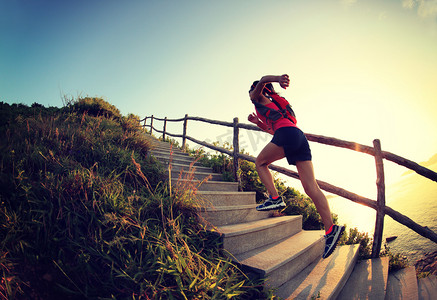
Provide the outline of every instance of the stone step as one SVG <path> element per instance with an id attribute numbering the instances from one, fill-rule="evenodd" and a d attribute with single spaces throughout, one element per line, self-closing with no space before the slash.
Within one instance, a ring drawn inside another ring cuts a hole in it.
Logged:
<path id="1" fill-rule="evenodd" d="M 238 184 L 237 182 L 233 182 L 207 181 L 208 182 L 203 182 L 198 188 L 199 191 L 233 191 L 237 192 L 238 190 Z"/>
<path id="2" fill-rule="evenodd" d="M 203 218 L 207 221 L 215 226 L 219 226 L 235 224 L 245 222 L 249 222 L 268 218 L 273 215 L 273 211 L 266 211 L 260 212 L 256 210 L 257 204 L 249 204 L 251 205 L 231 206 L 227 206 L 211 207 L 203 209 L 200 213 Z"/>
<path id="3" fill-rule="evenodd" d="M 170 151 L 170 149 L 166 150 L 162 149 L 157 148 L 159 149 L 154 149 L 150 151 L 152 154 L 153 155 L 157 155 L 169 157 L 171 156 L 176 157 L 188 158 L 195 159 L 195 158 L 188 155 L 188 154 L 178 150 L 177 149 L 175 150 Z"/>
<path id="4" fill-rule="evenodd" d="M 184 179 L 191 179 L 189 178 L 200 180 L 204 180 L 205 178 L 209 178 L 208 180 L 216 181 L 220 181 L 224 180 L 222 174 L 216 173 L 202 172 L 198 172 L 194 167 L 191 171 L 183 169 L 177 171 L 173 169 L 173 167 L 172 166 L 171 173 L 172 180 L 179 179 L 179 178 Z"/>
<path id="5" fill-rule="evenodd" d="M 238 192 L 238 182 L 211 181 L 206 181 L 202 182 L 201 180 L 193 179 L 194 180 L 182 179 L 172 180 L 172 186 L 178 185 L 179 186 L 188 189 L 196 189 L 199 191 L 219 191 Z"/>
<path id="6" fill-rule="evenodd" d="M 177 172 L 181 170 L 190 170 L 194 169 L 196 172 L 213 173 L 212 168 L 197 165 L 195 166 L 191 166 L 184 164 L 176 163 L 172 162 L 171 167 L 172 167 L 172 171 L 176 171 Z M 168 161 L 166 162 L 162 162 L 165 168 L 168 168 Z"/>
<path id="7" fill-rule="evenodd" d="M 300 232 L 302 227 L 302 216 L 284 216 L 265 219 L 261 220 L 218 227 L 218 231 L 222 234 L 223 243 L 223 247 L 233 255 L 237 255 L 275 242 Z"/>
<path id="8" fill-rule="evenodd" d="M 158 151 L 168 153 L 170 153 L 170 151 L 174 153 L 183 154 L 188 156 L 188 153 L 183 151 L 179 147 L 172 145 L 171 147 L 169 143 L 159 142 L 157 143 L 153 143 L 152 148 L 151 146 L 151 151 Z"/>
<path id="9" fill-rule="evenodd" d="M 322 256 L 324 248 L 324 230 L 315 230 L 313 231 L 301 231 L 284 239 L 268 245 L 239 254 L 235 256 L 236 260 L 246 268 L 253 272 L 258 273 L 260 277 L 267 277 L 266 284 L 270 287 L 276 288 L 289 280 L 295 276 L 311 263 Z"/>
<path id="10" fill-rule="evenodd" d="M 321 299 L 335 299 L 338 294 L 346 282 L 350 275 L 358 257 L 359 244 L 354 245 L 340 246 L 326 259 L 320 258 L 305 268 L 297 275 L 290 280 L 279 287 L 276 292 L 276 295 L 284 299 L 316 299 L 320 296 Z"/>
<path id="11" fill-rule="evenodd" d="M 419 297 L 418 292 L 418 284 L 416 276 L 416 270 L 414 266 L 409 266 L 409 267 L 390 273 L 388 277 L 387 290 L 385 300 L 398 300 L 405 299 L 418 300 Z M 437 298 L 437 293 L 433 296 Z"/>
<path id="12" fill-rule="evenodd" d="M 170 144 L 170 143 L 154 140 L 153 140 L 151 144 L 151 148 L 154 149 L 170 149 L 170 145 L 172 148 L 178 148 L 172 145 L 172 147 Z"/>
<path id="13" fill-rule="evenodd" d="M 339 300 L 362 299 L 384 299 L 386 294 L 388 277 L 389 259 L 388 257 L 382 257 L 380 258 L 370 259 L 362 261 L 356 264 L 354 269 L 349 279 L 337 299 Z"/>
<path id="14" fill-rule="evenodd" d="M 216 191 L 198 191 L 197 195 L 201 200 L 205 202 L 206 207 L 234 206 L 250 205 L 256 203 L 256 192 L 238 192 Z"/>
<path id="15" fill-rule="evenodd" d="M 431 275 L 429 276 L 424 278 L 420 278 L 418 281 L 418 296 L 419 300 L 431 300 L 436 299 L 437 291 L 437 279 L 435 275 Z"/>
<path id="16" fill-rule="evenodd" d="M 194 159 L 188 156 L 186 157 L 174 156 L 171 157 L 163 155 L 152 155 L 160 161 L 165 164 L 172 163 L 172 164 L 175 163 L 184 165 L 189 166 L 202 166 L 200 162 L 195 162 Z"/>

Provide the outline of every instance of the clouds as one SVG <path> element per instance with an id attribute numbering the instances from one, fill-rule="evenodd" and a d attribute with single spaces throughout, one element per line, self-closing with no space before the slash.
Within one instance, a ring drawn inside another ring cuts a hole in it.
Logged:
<path id="1" fill-rule="evenodd" d="M 357 1 L 358 0 L 341 0 L 341 3 L 346 6 L 350 6 L 354 5 Z"/>
<path id="2" fill-rule="evenodd" d="M 419 17 L 423 19 L 437 19 L 437 0 L 400 0 L 402 8 L 409 10 L 416 10 Z M 343 6 L 349 7 L 357 4 L 360 2 L 357 0 L 340 0 Z"/>
<path id="3" fill-rule="evenodd" d="M 413 10 L 417 9 L 417 13 L 419 17 L 426 19 L 431 18 L 436 18 L 437 16 L 437 0 L 402 0 L 402 7 L 406 9 Z"/>

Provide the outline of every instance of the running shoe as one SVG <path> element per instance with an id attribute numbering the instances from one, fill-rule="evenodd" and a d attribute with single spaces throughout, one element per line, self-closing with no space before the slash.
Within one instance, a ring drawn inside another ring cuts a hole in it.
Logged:
<path id="1" fill-rule="evenodd" d="M 333 227 L 330 233 L 325 235 L 325 247 L 324 251 L 323 258 L 326 258 L 332 254 L 335 249 L 338 242 L 345 228 L 344 226 L 333 225 Z"/>
<path id="2" fill-rule="evenodd" d="M 270 195 L 270 197 L 264 203 L 256 207 L 256 210 L 259 211 L 267 211 L 277 209 L 285 208 L 286 206 L 285 202 L 283 201 L 283 197 L 281 196 L 275 200 L 272 199 Z"/>

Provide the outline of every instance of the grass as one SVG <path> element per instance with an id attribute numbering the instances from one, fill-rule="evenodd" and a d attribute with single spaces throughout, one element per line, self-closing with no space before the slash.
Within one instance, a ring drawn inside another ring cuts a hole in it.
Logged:
<path id="1" fill-rule="evenodd" d="M 0 103 L 0 154 L 0 250 L 0 299 L 245 299 L 257 299 L 274 298 L 262 290 L 261 283 L 250 280 L 220 251 L 220 241 L 199 223 L 197 217 L 197 202 L 191 189 L 180 185 L 171 190 L 166 179 L 166 172 L 159 163 L 148 155 L 150 141 L 138 126 L 138 117 L 134 115 L 122 116 L 114 106 L 99 98 L 86 98 L 75 100 L 67 100 L 63 108 L 46 108 L 37 104 L 30 106 Z"/>

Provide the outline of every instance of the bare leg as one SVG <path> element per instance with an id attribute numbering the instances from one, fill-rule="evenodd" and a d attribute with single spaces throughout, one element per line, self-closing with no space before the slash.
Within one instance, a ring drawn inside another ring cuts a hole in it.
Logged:
<path id="1" fill-rule="evenodd" d="M 333 222 L 328 202 L 325 196 L 319 187 L 316 181 L 314 173 L 313 165 L 311 161 L 300 161 L 296 163 L 296 164 L 300 179 L 306 193 L 312 200 L 316 206 L 317 210 L 321 217 L 325 227 L 325 230 L 328 230 L 333 224 Z"/>
<path id="2" fill-rule="evenodd" d="M 273 197 L 278 197 L 279 195 L 275 187 L 273 178 L 271 173 L 268 167 L 271 163 L 277 160 L 281 159 L 285 156 L 283 148 L 276 145 L 270 142 L 265 147 L 260 153 L 257 158 L 255 163 L 257 171 L 261 181 L 265 186 L 269 194 Z"/>

